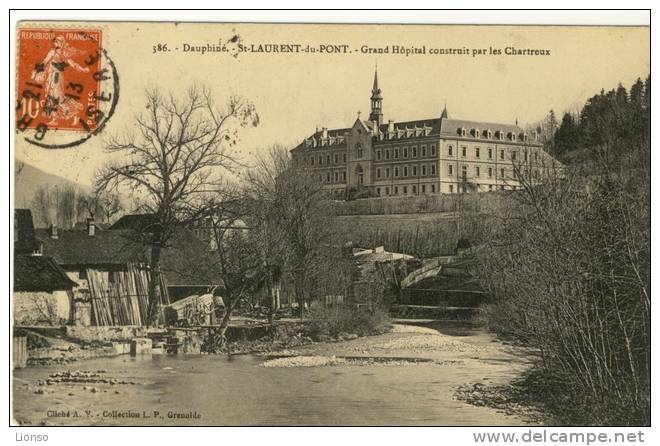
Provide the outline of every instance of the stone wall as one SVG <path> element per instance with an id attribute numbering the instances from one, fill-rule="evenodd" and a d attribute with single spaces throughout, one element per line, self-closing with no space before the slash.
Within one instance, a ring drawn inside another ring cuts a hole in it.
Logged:
<path id="1" fill-rule="evenodd" d="M 39 325 L 54 326 L 66 324 L 71 320 L 71 300 L 67 291 L 55 291 L 53 292 L 13 292 L 14 324 L 20 326 L 26 326 Z"/>
<path id="2" fill-rule="evenodd" d="M 147 337 L 148 328 L 140 326 L 67 326 L 65 329 L 68 337 L 87 342 L 129 341 L 135 338 Z"/>

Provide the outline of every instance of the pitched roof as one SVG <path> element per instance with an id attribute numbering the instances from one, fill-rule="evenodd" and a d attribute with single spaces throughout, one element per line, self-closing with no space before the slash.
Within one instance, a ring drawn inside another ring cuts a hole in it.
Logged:
<path id="1" fill-rule="evenodd" d="M 156 214 L 129 214 L 123 216 L 108 228 L 110 230 L 114 230 L 131 229 L 144 232 L 154 227 L 158 224 L 158 220 Z"/>
<path id="2" fill-rule="evenodd" d="M 71 266 L 88 267 L 103 265 L 123 265 L 130 262 L 149 262 L 150 247 L 142 241 L 139 231 L 125 230 L 115 230 L 97 231 L 94 236 L 90 236 L 84 231 L 60 231 L 57 239 L 50 238 L 45 230 L 37 230 L 37 235 L 43 242 L 43 251 L 45 255 L 52 256 L 58 264 Z M 215 285 L 223 283 L 208 261 L 208 245 L 199 239 L 189 230 L 179 226 L 175 231 L 169 245 L 161 251 L 161 270 L 165 277 L 168 285 Z"/>
<path id="3" fill-rule="evenodd" d="M 465 120 L 449 119 L 443 119 L 442 122 L 441 133 L 444 135 L 449 135 L 454 136 L 458 135 L 461 128 L 467 129 L 468 135 L 471 130 L 476 129 L 482 132 L 489 129 L 494 133 L 501 130 L 505 135 L 511 133 L 517 135 L 524 132 L 522 128 L 516 125 Z"/>
<path id="4" fill-rule="evenodd" d="M 43 291 L 69 290 L 78 285 L 68 277 L 63 269 L 50 257 L 22 255 L 16 255 L 14 259 L 14 291 L 30 291 L 34 292 Z"/>
<path id="5" fill-rule="evenodd" d="M 105 231 L 97 231 L 94 236 L 89 236 L 86 231 L 66 230 L 60 230 L 57 238 L 51 238 L 46 229 L 37 229 L 36 233 L 38 238 L 43 242 L 43 254 L 54 258 L 59 265 L 84 265 L 121 264 L 146 260 L 144 245 L 140 244 L 136 239 L 134 231 L 127 230 Z"/>
<path id="6" fill-rule="evenodd" d="M 478 130 L 482 134 L 477 137 L 483 138 L 486 130 L 492 130 L 494 139 L 497 132 L 502 132 L 508 138 L 509 134 L 519 135 L 524 133 L 523 129 L 517 125 L 454 119 L 449 119 L 445 107 L 440 118 L 425 119 L 409 121 L 395 122 L 391 124 L 394 128 L 393 139 L 406 139 L 410 138 L 434 136 L 461 137 L 461 129 L 466 129 L 468 138 L 473 137 L 472 130 Z M 323 131 L 317 131 L 292 150 L 297 150 L 306 147 L 306 140 L 313 143 L 308 147 L 345 146 L 345 134 L 350 132 L 351 128 L 343 128 L 327 130 L 327 138 L 323 139 Z M 386 140 L 389 133 L 389 122 L 379 125 L 380 134 L 385 136 Z M 363 125 L 368 129 L 373 130 L 373 125 L 372 121 L 362 121 Z"/>

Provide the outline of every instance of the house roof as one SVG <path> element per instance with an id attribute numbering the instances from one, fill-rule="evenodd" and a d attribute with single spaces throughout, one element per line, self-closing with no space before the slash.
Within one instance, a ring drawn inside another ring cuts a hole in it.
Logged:
<path id="1" fill-rule="evenodd" d="M 99 231 L 93 236 L 89 236 L 86 231 L 60 231 L 57 239 L 51 238 L 46 231 L 38 229 L 37 236 L 42 240 L 44 255 L 52 256 L 57 263 L 64 266 L 89 267 L 104 265 L 123 265 L 130 262 L 148 263 L 150 255 L 150 246 L 142 241 L 140 232 L 128 229 Z M 177 227 L 168 245 L 161 251 L 161 270 L 169 285 L 216 285 L 223 283 L 208 261 L 208 245 L 199 239 L 189 229 Z"/>
<path id="2" fill-rule="evenodd" d="M 108 228 L 110 230 L 117 230 L 130 229 L 145 232 L 154 227 L 158 224 L 158 220 L 156 214 L 129 214 L 123 216 Z"/>
<path id="3" fill-rule="evenodd" d="M 29 291 L 33 292 L 44 291 L 69 290 L 78 285 L 68 277 L 63 269 L 50 257 L 22 255 L 16 255 L 14 259 L 14 291 Z"/>
<path id="4" fill-rule="evenodd" d="M 424 119 L 380 124 L 379 128 L 382 138 L 376 142 L 435 136 L 467 138 L 477 138 L 481 139 L 485 137 L 485 131 L 489 130 L 493 131 L 493 141 L 497 141 L 496 132 L 502 132 L 508 142 L 517 143 L 521 141 L 509 141 L 509 134 L 518 136 L 524 133 L 523 129 L 517 125 L 454 119 L 449 119 L 445 109 L 440 118 Z M 340 146 L 345 145 L 345 134 L 350 132 L 351 128 L 325 130 L 327 138 L 323 137 L 323 131 L 317 131 L 292 150 L 299 150 L 306 147 L 306 141 L 311 142 L 310 148 Z M 369 130 L 373 130 L 373 122 L 361 120 L 360 122 Z M 388 138 L 390 125 L 393 126 L 392 138 Z M 461 129 L 465 129 L 467 133 L 465 137 L 461 135 Z M 472 130 L 478 130 L 481 135 L 473 135 Z M 530 141 L 526 144 L 541 144 Z"/>

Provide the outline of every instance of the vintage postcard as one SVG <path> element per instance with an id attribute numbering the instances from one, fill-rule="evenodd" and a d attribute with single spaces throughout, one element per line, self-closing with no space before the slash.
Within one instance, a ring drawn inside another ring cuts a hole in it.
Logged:
<path id="1" fill-rule="evenodd" d="M 469 25 L 20 21 L 15 32 L 12 293 L 12 424 L 19 426 L 340 426 L 650 426 L 650 27 L 640 26 L 501 26 Z"/>

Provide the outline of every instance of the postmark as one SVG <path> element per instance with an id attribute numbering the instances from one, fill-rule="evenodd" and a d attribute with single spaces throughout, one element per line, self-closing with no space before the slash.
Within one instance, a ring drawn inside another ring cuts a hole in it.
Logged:
<path id="1" fill-rule="evenodd" d="M 102 31 L 98 30 L 35 28 L 19 28 L 18 35 L 18 65 L 16 111 L 16 130 L 27 142 L 43 148 L 56 149 L 78 146 L 101 132 L 113 114 L 119 99 L 119 79 L 115 65 L 102 45 Z"/>

